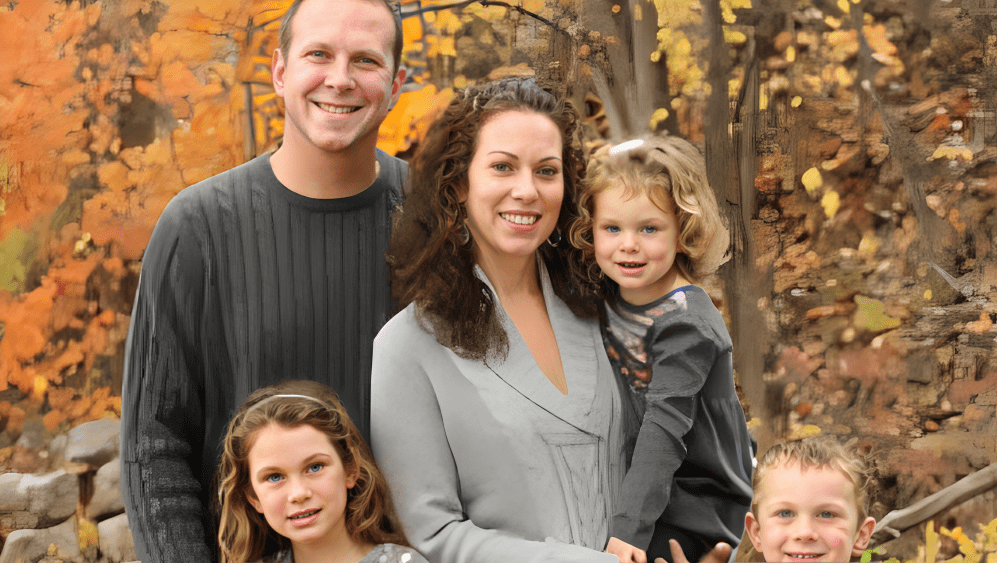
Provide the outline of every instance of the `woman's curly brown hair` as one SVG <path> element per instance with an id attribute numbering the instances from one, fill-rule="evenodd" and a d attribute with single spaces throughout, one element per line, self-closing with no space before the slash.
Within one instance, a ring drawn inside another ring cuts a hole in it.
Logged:
<path id="1" fill-rule="evenodd" d="M 240 563 L 259 560 L 264 556 L 289 548 L 287 539 L 275 532 L 261 515 L 250 504 L 249 497 L 254 494 L 250 478 L 248 457 L 259 430 L 273 424 L 288 428 L 309 425 L 326 435 L 340 457 L 343 466 L 347 472 L 356 472 L 357 478 L 354 486 L 348 490 L 345 520 L 347 532 L 354 541 L 363 544 L 391 543 L 410 547 L 394 508 L 386 479 L 376 465 L 372 452 L 331 388 L 316 382 L 304 380 L 290 380 L 257 390 L 250 395 L 230 422 L 223 443 L 223 452 L 217 472 L 215 508 L 219 518 L 218 535 L 222 563 Z"/>
<path id="2" fill-rule="evenodd" d="M 400 211 L 395 217 L 391 242 L 386 256 L 392 275 L 392 289 L 400 308 L 416 302 L 418 322 L 443 345 L 466 359 L 484 360 L 491 357 L 504 358 L 509 342 L 494 312 L 495 300 L 485 283 L 474 274 L 474 252 L 465 227 L 466 211 L 460 202 L 468 192 L 468 169 L 475 151 L 478 133 L 489 119 L 500 113 L 513 110 L 533 112 L 549 118 L 562 132 L 564 195 L 556 228 L 566 236 L 571 223 L 577 215 L 575 192 L 584 170 L 579 114 L 570 100 L 560 99 L 537 85 L 533 79 L 508 78 L 457 92 L 441 116 L 433 123 L 412 159 L 410 167 L 411 188 Z M 590 317 L 596 314 L 593 285 L 586 281 L 581 253 L 565 242 L 555 247 L 544 242 L 538 251 L 549 273 L 554 292 L 579 316 Z"/>

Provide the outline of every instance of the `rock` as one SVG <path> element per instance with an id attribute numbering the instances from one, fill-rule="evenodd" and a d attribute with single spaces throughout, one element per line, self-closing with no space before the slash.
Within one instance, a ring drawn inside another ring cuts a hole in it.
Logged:
<path id="1" fill-rule="evenodd" d="M 37 449 L 43 447 L 44 443 L 45 426 L 40 418 L 32 418 L 24 423 L 22 432 L 15 445 L 30 449 Z"/>
<path id="2" fill-rule="evenodd" d="M 16 530 L 45 528 L 66 520 L 75 512 L 78 502 L 79 478 L 60 470 L 40 476 L 14 473 L 0 474 L 0 527 Z"/>
<path id="3" fill-rule="evenodd" d="M 115 459 L 101 467 L 96 473 L 94 480 L 94 493 L 86 509 L 86 517 L 93 520 L 98 520 L 109 515 L 124 513 L 124 507 L 121 495 L 120 482 L 120 457 Z"/>
<path id="4" fill-rule="evenodd" d="M 121 563 L 134 561 L 137 557 L 126 514 L 121 514 L 98 524 L 100 546 L 102 554 L 101 563 Z"/>
<path id="5" fill-rule="evenodd" d="M 64 434 L 60 434 L 53 439 L 49 445 L 48 451 L 51 463 L 56 464 L 61 463 L 64 457 L 64 453 L 68 442 L 68 437 Z"/>
<path id="6" fill-rule="evenodd" d="M 47 553 L 50 545 L 54 544 L 58 550 L 60 557 L 72 560 L 79 556 L 79 552 L 74 527 L 74 521 L 70 519 L 61 524 L 50 528 L 34 530 L 18 530 L 11 533 L 4 544 L 3 550 L 0 554 L 0 563 L 19 563 L 39 559 Z"/>
<path id="7" fill-rule="evenodd" d="M 93 468 L 99 468 L 118 456 L 120 428 L 120 421 L 102 419 L 80 425 L 69 431 L 67 444 L 63 455 L 67 462 L 87 464 Z"/>

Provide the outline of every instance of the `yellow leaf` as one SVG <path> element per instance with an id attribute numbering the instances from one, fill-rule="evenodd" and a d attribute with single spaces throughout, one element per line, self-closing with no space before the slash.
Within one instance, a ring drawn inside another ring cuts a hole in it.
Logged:
<path id="1" fill-rule="evenodd" d="M 659 123 L 667 119 L 669 112 L 666 108 L 660 108 L 655 110 L 651 117 L 649 125 L 651 131 L 657 130 Z"/>
<path id="2" fill-rule="evenodd" d="M 933 295 L 932 291 L 933 290 L 929 289 L 924 292 L 924 299 L 927 300 L 931 300 Z"/>
<path id="3" fill-rule="evenodd" d="M 859 295 L 855 295 L 854 301 L 858 307 L 855 313 L 855 325 L 873 332 L 880 332 L 898 327 L 901 323 L 900 320 L 886 315 L 885 310 L 885 304 L 881 301 Z"/>
<path id="4" fill-rule="evenodd" d="M 816 167 L 812 167 L 803 174 L 802 179 L 803 184 L 808 193 L 812 193 L 817 189 L 822 186 L 822 177 L 820 172 Z"/>
<path id="5" fill-rule="evenodd" d="M 880 247 L 880 240 L 873 235 L 867 235 L 862 237 L 858 247 L 859 254 L 869 257 L 872 257 Z"/>
<path id="6" fill-rule="evenodd" d="M 827 192 L 822 199 L 821 204 L 824 209 L 825 213 L 828 218 L 833 218 L 840 206 L 840 196 L 836 191 L 832 190 Z"/>
<path id="7" fill-rule="evenodd" d="M 802 97 L 798 96 L 794 96 L 791 102 L 791 106 L 795 108 L 799 107 L 802 103 Z"/>

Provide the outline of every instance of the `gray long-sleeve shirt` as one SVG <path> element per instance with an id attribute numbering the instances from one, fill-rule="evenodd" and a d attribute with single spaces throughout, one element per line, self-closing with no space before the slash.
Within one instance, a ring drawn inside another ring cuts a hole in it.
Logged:
<path id="1" fill-rule="evenodd" d="M 624 424 L 630 428 L 627 449 L 633 449 L 631 464 L 624 480 L 621 503 L 612 523 L 612 535 L 642 549 L 648 547 L 657 521 L 704 539 L 709 546 L 723 540 L 736 548 L 743 533 L 744 517 L 750 506 L 753 445 L 734 386 L 731 341 L 723 320 L 707 294 L 697 286 L 683 286 L 647 305 L 635 307 L 613 294 L 614 306 L 607 306 L 603 335 L 614 371 L 629 384 L 629 408 L 624 407 Z"/>
<path id="2" fill-rule="evenodd" d="M 408 164 L 378 151 L 380 174 L 375 183 L 359 194 L 341 199 L 310 199 L 291 191 L 276 180 L 267 154 L 181 191 L 166 207 L 146 249 L 126 347 L 121 440 L 123 495 L 139 558 L 145 563 L 210 563 L 217 552 L 211 508 L 212 484 L 224 430 L 235 410 L 254 389 L 288 379 L 312 379 L 335 388 L 360 431 L 367 437 L 372 340 L 391 312 L 391 302 L 385 253 L 390 239 L 390 212 L 400 201 Z"/>

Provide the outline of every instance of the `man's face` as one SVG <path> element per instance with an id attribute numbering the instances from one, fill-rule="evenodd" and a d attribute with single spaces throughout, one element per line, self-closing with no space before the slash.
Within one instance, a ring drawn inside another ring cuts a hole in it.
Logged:
<path id="1" fill-rule="evenodd" d="M 394 17 L 382 4 L 365 0 L 307 0 L 301 4 L 291 23 L 291 41 L 287 53 L 275 52 L 273 59 L 273 81 L 276 92 L 285 102 L 285 120 L 284 143 L 288 146 L 307 144 L 332 153 L 359 147 L 375 149 L 379 127 L 399 93 L 405 70 L 393 71 Z"/>

